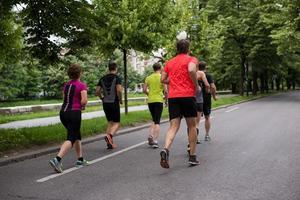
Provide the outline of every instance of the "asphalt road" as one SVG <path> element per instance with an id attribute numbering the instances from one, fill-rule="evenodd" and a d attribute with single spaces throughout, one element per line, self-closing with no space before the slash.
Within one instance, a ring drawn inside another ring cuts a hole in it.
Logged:
<path id="1" fill-rule="evenodd" d="M 81 168 L 74 168 L 74 152 L 70 153 L 63 161 L 65 172 L 57 176 L 48 165 L 48 160 L 54 154 L 5 166 L 0 167 L 0 199 L 7 200 L 32 199 L 63 200 L 183 200 L 189 199 L 194 200 L 300 200 L 300 93 L 297 91 L 274 96 L 218 110 L 213 112 L 213 125 L 211 133 L 212 141 L 199 144 L 197 151 L 201 165 L 194 167 L 188 167 L 186 149 L 187 136 L 185 122 L 181 127 L 170 152 L 170 169 L 162 169 L 159 164 L 159 149 L 150 149 L 145 142 L 148 130 L 146 129 L 115 137 L 118 148 L 112 151 L 106 150 L 104 141 L 95 142 L 84 146 L 86 158 L 92 161 L 92 165 Z M 162 125 L 161 130 L 162 134 L 159 142 L 162 144 L 169 123 Z M 202 122 L 201 139 L 204 137 Z"/>

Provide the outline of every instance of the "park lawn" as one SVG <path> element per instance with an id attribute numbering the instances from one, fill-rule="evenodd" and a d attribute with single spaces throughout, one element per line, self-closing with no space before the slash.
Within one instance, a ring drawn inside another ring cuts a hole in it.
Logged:
<path id="1" fill-rule="evenodd" d="M 1 155 L 7 152 L 16 151 L 23 149 L 29 148 L 33 145 L 34 146 L 40 146 L 52 144 L 55 144 L 64 140 L 66 136 L 66 132 L 64 128 L 61 124 L 52 125 L 43 127 L 24 128 L 18 129 L 0 129 L 0 155 Z M 99 117 L 101 118 L 90 119 L 82 121 L 82 125 L 81 132 L 83 138 L 86 137 L 98 134 L 104 134 L 106 126 L 106 121 L 105 117 Z M 134 126 L 140 123 L 150 122 L 151 120 L 150 113 L 147 111 L 138 111 L 136 112 L 131 112 L 126 115 L 121 113 L 121 126 L 124 127 L 130 126 Z M 271 94 L 264 94 L 266 95 L 248 96 L 236 96 L 224 97 L 217 100 L 219 101 L 213 101 L 213 108 L 221 106 L 228 105 L 250 99 L 254 99 L 269 95 Z M 167 109 L 164 109 L 162 118 L 168 118 Z"/>
<path id="2" fill-rule="evenodd" d="M 48 117 L 57 116 L 59 115 L 59 110 L 52 110 L 50 111 L 32 112 L 22 113 L 10 115 L 2 115 L 0 119 L 0 124 L 16 121 L 23 120 L 27 120 L 31 119 Z M 102 105 L 101 107 L 99 103 L 99 106 L 89 106 L 82 112 L 90 112 L 102 110 Z M 142 105 L 146 105 L 146 103 L 144 102 L 128 102 L 128 106 L 135 106 Z M 121 106 L 124 107 L 124 104 Z"/>
<path id="3" fill-rule="evenodd" d="M 66 131 L 62 124 L 53 125 L 42 127 L 25 128 L 17 129 L 0 129 L 0 155 L 7 151 L 11 150 L 16 151 L 22 149 L 30 148 L 32 145 L 36 146 L 40 146 L 50 144 L 55 144 L 59 142 L 64 141 L 66 137 Z M 106 128 L 107 122 L 105 117 L 100 117 L 98 118 L 90 119 L 82 121 L 81 130 L 81 134 L 83 138 L 90 136 L 104 133 Z M 135 112 L 130 112 L 125 117 L 125 113 L 121 114 L 121 127 L 133 126 L 139 123 L 149 122 L 151 118 L 149 111 L 137 111 Z M 161 117 L 165 118 L 168 117 L 167 109 L 164 109 L 163 116 Z"/>
<path id="4" fill-rule="evenodd" d="M 33 100 L 19 100 L 3 102 L 0 102 L 0 108 L 7 107 L 23 106 L 34 105 L 51 104 L 58 103 L 62 103 L 62 99 L 37 99 Z M 146 95 L 142 93 L 128 93 L 128 98 L 142 97 L 146 97 Z M 98 100 L 99 98 L 95 96 L 89 96 L 89 101 Z"/>

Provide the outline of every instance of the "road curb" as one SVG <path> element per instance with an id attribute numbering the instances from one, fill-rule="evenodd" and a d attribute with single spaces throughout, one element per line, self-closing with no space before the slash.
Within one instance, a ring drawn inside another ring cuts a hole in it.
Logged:
<path id="1" fill-rule="evenodd" d="M 37 158 L 38 157 L 56 152 L 58 152 L 60 148 L 60 144 L 56 146 L 42 149 L 18 155 L 5 158 L 0 158 L 0 167 L 3 166 L 22 161 L 29 159 Z M 146 128 L 150 127 L 151 123 L 146 123 L 148 124 L 140 125 L 140 126 L 121 129 L 116 137 L 120 135 L 128 134 L 134 131 L 137 131 Z M 104 140 L 105 135 L 102 133 L 98 133 L 102 135 L 93 136 L 86 138 L 82 140 L 82 144 L 85 145 L 94 142 Z M 263 98 L 268 96 L 261 96 L 263 97 L 252 98 L 254 99 L 245 100 L 231 104 L 226 105 L 211 109 L 214 111 L 215 110 L 223 109 L 229 107 L 247 102 L 252 101 Z M 161 124 L 167 123 L 170 120 L 166 119 L 165 119 L 161 121 Z"/>

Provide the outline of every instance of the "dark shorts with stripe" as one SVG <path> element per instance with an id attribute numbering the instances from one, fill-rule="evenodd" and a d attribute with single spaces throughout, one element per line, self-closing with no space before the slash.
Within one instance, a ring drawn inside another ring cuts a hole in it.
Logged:
<path id="1" fill-rule="evenodd" d="M 67 130 L 67 140 L 71 141 L 71 142 L 73 145 L 76 140 L 81 140 L 81 135 L 80 131 L 81 123 L 81 111 L 79 110 L 72 110 L 70 111 L 60 111 L 60 119 L 62 123 Z"/>
<path id="2" fill-rule="evenodd" d="M 103 103 L 103 108 L 106 118 L 108 122 L 120 122 L 120 107 L 119 102 L 116 102 L 112 103 Z"/>
<path id="3" fill-rule="evenodd" d="M 157 102 L 153 103 L 148 103 L 148 107 L 152 117 L 152 119 L 155 125 L 156 124 L 160 124 L 160 121 L 163 109 L 163 103 Z"/>
<path id="4" fill-rule="evenodd" d="M 197 108 L 196 101 L 195 97 L 182 97 L 180 98 L 169 98 L 168 101 L 169 115 L 169 119 L 171 120 L 175 118 L 182 117 L 188 118 L 197 116 Z"/>
<path id="5" fill-rule="evenodd" d="M 203 112 L 203 103 L 197 103 L 197 112 Z"/>

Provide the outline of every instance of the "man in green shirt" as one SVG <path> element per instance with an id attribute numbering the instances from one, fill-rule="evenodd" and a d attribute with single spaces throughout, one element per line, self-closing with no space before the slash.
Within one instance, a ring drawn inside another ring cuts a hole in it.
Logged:
<path id="1" fill-rule="evenodd" d="M 162 84 L 160 80 L 161 78 L 161 65 L 158 63 L 154 63 L 153 68 L 154 72 L 145 79 L 145 82 L 143 86 L 143 91 L 148 97 L 148 104 L 149 110 L 151 114 L 153 122 L 150 128 L 150 132 L 148 138 L 148 143 L 151 147 L 156 148 L 160 147 L 158 145 L 157 139 L 159 135 L 160 129 L 160 121 L 163 109 L 164 95 L 164 84 Z"/>

